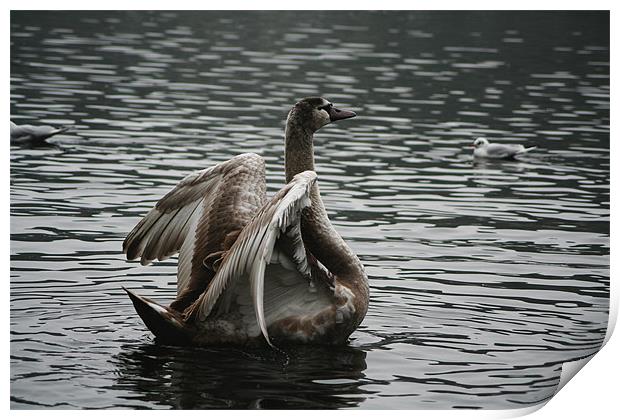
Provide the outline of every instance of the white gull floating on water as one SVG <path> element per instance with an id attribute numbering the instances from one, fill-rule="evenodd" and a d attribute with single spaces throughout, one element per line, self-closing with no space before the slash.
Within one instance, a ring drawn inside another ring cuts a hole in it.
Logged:
<path id="1" fill-rule="evenodd" d="M 61 127 L 59 128 L 48 125 L 35 126 L 31 125 L 18 125 L 11 121 L 10 122 L 10 133 L 11 143 L 21 143 L 44 144 L 46 139 L 56 135 L 67 131 L 70 127 Z"/>
<path id="2" fill-rule="evenodd" d="M 478 137 L 473 144 L 474 149 L 473 156 L 477 158 L 506 159 L 510 159 L 530 151 L 537 148 L 536 146 L 528 147 L 527 148 L 519 144 L 504 144 L 490 143 L 485 137 Z"/>

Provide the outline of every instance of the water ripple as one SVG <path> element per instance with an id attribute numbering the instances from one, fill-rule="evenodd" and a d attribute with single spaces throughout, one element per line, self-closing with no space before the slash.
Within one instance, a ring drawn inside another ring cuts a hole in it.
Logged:
<path id="1" fill-rule="evenodd" d="M 559 379 L 560 363 L 596 352 L 605 334 L 609 301 L 609 21 L 606 13 L 484 12 L 19 12 L 11 15 L 11 117 L 15 122 L 70 125 L 74 128 L 44 149 L 11 148 L 11 408 L 463 408 L 515 408 L 550 399 Z M 290 348 L 288 362 L 268 350 L 190 349 L 154 345 L 122 290 L 123 285 L 166 304 L 175 296 L 176 258 L 147 267 L 123 259 L 121 241 L 145 212 L 187 173 L 216 164 L 237 153 L 254 151 L 266 158 L 268 191 L 275 191 L 283 184 L 283 122 L 290 105 L 301 97 L 320 94 L 359 113 L 356 119 L 322 129 L 316 136 L 316 162 L 322 194 L 334 225 L 360 256 L 370 277 L 371 303 L 366 320 L 344 348 Z M 471 141 L 480 135 L 501 142 L 536 144 L 539 149 L 518 161 L 475 163 L 471 157 Z"/>

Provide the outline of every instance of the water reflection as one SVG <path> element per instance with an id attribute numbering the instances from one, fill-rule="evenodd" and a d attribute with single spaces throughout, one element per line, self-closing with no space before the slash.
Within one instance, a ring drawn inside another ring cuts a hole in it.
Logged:
<path id="1" fill-rule="evenodd" d="M 365 352 L 351 347 L 326 348 L 322 347 L 302 347 L 286 349 L 286 355 L 269 351 L 231 348 L 200 349 L 172 347 L 150 344 L 137 347 L 125 346 L 112 360 L 118 371 L 118 379 L 112 390 L 122 390 L 140 398 L 130 397 L 123 405 L 127 407 L 171 407 L 183 409 L 226 408 L 289 408 L 323 409 L 328 408 L 349 408 L 358 406 L 365 398 L 366 391 L 359 389 L 370 382 L 362 372 L 366 369 Z"/>

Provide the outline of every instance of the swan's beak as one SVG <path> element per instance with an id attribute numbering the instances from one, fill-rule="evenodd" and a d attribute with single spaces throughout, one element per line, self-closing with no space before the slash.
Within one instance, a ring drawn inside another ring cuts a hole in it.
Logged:
<path id="1" fill-rule="evenodd" d="M 339 120 L 355 117 L 356 113 L 352 111 L 345 110 L 341 110 L 334 107 L 331 107 L 329 111 L 330 121 L 333 122 Z"/>

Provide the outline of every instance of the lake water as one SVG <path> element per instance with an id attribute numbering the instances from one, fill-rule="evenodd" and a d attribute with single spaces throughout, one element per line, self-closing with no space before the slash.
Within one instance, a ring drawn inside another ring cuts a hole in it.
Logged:
<path id="1" fill-rule="evenodd" d="M 597 352 L 606 331 L 609 300 L 609 14 L 605 12 L 66 12 L 11 12 L 11 119 L 17 123 L 72 125 L 74 131 L 54 138 L 51 148 L 10 147 L 11 196 L 10 363 L 11 408 L 455 408 L 520 408 L 550 399 L 556 388 L 562 363 Z M 323 95 L 338 106 L 355 110 L 359 117 L 324 128 L 315 136 L 318 181 L 333 224 L 359 255 L 369 274 L 371 301 L 366 319 L 343 348 L 302 347 L 290 350 L 289 360 L 267 350 L 177 348 L 158 345 L 139 319 L 121 285 L 167 304 L 175 297 L 176 259 L 146 267 L 124 260 L 121 241 L 151 206 L 185 175 L 250 150 L 266 157 L 270 193 L 283 185 L 283 127 L 287 111 L 300 97 Z M 538 149 L 516 161 L 474 164 L 470 144 L 479 135 L 499 142 L 536 144 Z"/>

